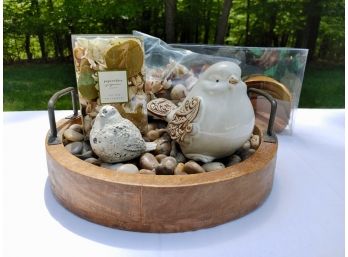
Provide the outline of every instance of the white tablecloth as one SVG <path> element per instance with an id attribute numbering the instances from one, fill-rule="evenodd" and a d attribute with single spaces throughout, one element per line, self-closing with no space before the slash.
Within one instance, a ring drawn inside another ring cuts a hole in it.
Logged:
<path id="1" fill-rule="evenodd" d="M 204 256 L 293 257 L 344 256 L 344 110 L 298 109 L 295 118 L 295 126 L 293 135 L 280 135 L 277 164 L 273 189 L 269 197 L 261 207 L 249 214 L 237 220 L 216 227 L 193 232 L 165 234 L 131 232 L 108 228 L 85 221 L 66 210 L 55 200 L 50 190 L 47 174 L 44 140 L 49 127 L 47 112 L 42 111 L 32 112 L 4 112 L 3 149 L 4 166 L 2 172 L 4 200 L 4 235 L 5 257 L 32 256 L 149 256 Z M 57 121 L 72 112 L 58 111 L 56 115 Z"/>

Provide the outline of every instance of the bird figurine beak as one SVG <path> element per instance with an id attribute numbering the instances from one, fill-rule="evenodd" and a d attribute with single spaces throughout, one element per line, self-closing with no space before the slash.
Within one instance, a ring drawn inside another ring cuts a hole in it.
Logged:
<path id="1" fill-rule="evenodd" d="M 231 87 L 232 87 L 237 84 L 239 83 L 239 78 L 238 80 L 235 76 L 231 76 L 228 81 Z"/>

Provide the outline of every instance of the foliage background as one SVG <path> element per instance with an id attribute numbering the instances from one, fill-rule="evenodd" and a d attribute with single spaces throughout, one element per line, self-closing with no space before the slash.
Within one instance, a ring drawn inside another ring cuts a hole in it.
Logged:
<path id="1" fill-rule="evenodd" d="M 23 98 L 23 102 L 28 101 L 27 96 L 47 92 L 43 96 L 37 95 L 37 97 L 45 97 L 61 87 L 66 87 L 67 82 L 74 83 L 72 65 L 71 34 L 107 34 L 112 33 L 119 34 L 130 33 L 135 29 L 159 37 L 169 43 L 189 43 L 222 44 L 246 46 L 296 47 L 309 49 L 309 57 L 300 104 L 304 107 L 344 107 L 344 0 L 142 0 L 116 0 L 110 1 L 98 0 L 3 0 L 4 18 L 3 26 L 4 82 L 4 110 L 38 109 L 43 107 L 25 103 L 15 104 L 17 98 Z M 56 84 L 50 87 L 46 84 Z M 319 91 L 316 96 L 312 94 Z"/>

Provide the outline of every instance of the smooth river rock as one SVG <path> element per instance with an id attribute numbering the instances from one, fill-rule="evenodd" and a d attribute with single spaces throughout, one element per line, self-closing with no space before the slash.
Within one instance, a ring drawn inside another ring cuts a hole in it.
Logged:
<path id="1" fill-rule="evenodd" d="M 210 162 L 212 163 L 207 163 L 202 166 L 202 168 L 204 168 L 206 172 L 214 171 L 224 169 L 225 167 L 225 165 L 223 163 L 219 162 Z"/>
<path id="2" fill-rule="evenodd" d="M 175 158 L 173 157 L 167 157 L 163 159 L 162 158 L 161 165 L 172 171 L 171 173 L 174 173 L 174 170 L 177 164 L 177 162 Z"/>
<path id="3" fill-rule="evenodd" d="M 234 165 L 241 162 L 242 160 L 240 156 L 235 154 L 229 157 L 228 158 L 226 164 L 227 167 Z"/>
<path id="4" fill-rule="evenodd" d="M 168 134 L 166 132 L 164 135 L 157 139 L 153 141 L 153 142 L 157 144 L 156 150 L 154 152 L 155 155 L 161 154 L 168 155 L 170 154 L 171 148 L 171 140 Z"/>
<path id="5" fill-rule="evenodd" d="M 250 141 L 249 140 L 245 142 L 241 148 L 243 149 L 241 150 L 249 150 L 251 146 Z"/>
<path id="6" fill-rule="evenodd" d="M 139 162 L 140 166 L 140 168 L 145 169 L 152 170 L 156 168 L 159 164 L 158 160 L 157 160 L 153 154 L 149 153 L 144 153 L 140 158 Z"/>
<path id="7" fill-rule="evenodd" d="M 259 135 L 253 135 L 250 140 L 251 148 L 255 149 L 258 148 L 258 147 L 260 143 L 260 139 Z"/>
<path id="8" fill-rule="evenodd" d="M 83 134 L 80 133 L 74 130 L 69 128 L 70 129 L 65 130 L 63 136 L 64 134 L 64 137 L 70 141 L 76 142 L 77 141 L 82 141 L 84 138 Z"/>
<path id="9" fill-rule="evenodd" d="M 184 165 L 185 167 L 184 163 L 178 163 L 174 171 L 174 174 L 177 175 L 189 175 L 185 172 L 184 171 Z"/>
<path id="10" fill-rule="evenodd" d="M 119 166 L 116 170 L 116 171 L 124 173 L 134 174 L 139 173 L 139 169 L 133 164 L 126 164 Z"/>
<path id="11" fill-rule="evenodd" d="M 65 147 L 71 154 L 76 155 L 81 153 L 83 148 L 83 143 L 81 142 L 73 142 L 71 143 L 70 143 L 66 145 L 65 146 Z"/>
<path id="12" fill-rule="evenodd" d="M 101 163 L 101 164 L 100 166 L 104 168 L 115 170 L 116 170 L 121 166 L 125 164 L 121 163 L 111 164 L 109 163 Z"/>
<path id="13" fill-rule="evenodd" d="M 83 161 L 85 161 L 92 164 L 97 165 L 99 166 L 101 162 L 99 162 L 101 161 L 95 158 L 91 157 L 92 158 L 88 158 Z"/>
<path id="14" fill-rule="evenodd" d="M 146 169 L 142 169 L 138 172 L 141 174 L 152 175 L 156 175 L 155 171 Z"/>
<path id="15" fill-rule="evenodd" d="M 185 86 L 181 84 L 176 84 L 178 85 L 175 85 L 171 91 L 170 96 L 171 99 L 174 100 L 180 100 L 186 97 L 187 93 L 187 90 Z"/>
<path id="16" fill-rule="evenodd" d="M 160 165 L 155 168 L 156 175 L 173 175 L 174 173 L 174 169 L 172 169 L 168 168 L 163 165 Z"/>
<path id="17" fill-rule="evenodd" d="M 159 154 L 154 157 L 156 158 L 158 162 L 160 162 L 165 158 L 169 156 L 163 154 Z"/>
<path id="18" fill-rule="evenodd" d="M 250 149 L 247 151 L 245 151 L 241 153 L 241 156 L 242 160 L 245 160 L 255 153 L 257 151 L 254 149 Z"/>
<path id="19" fill-rule="evenodd" d="M 78 124 L 73 124 L 68 128 L 71 129 L 77 132 L 81 133 L 82 131 L 82 125 Z"/>
<path id="20" fill-rule="evenodd" d="M 194 161 L 191 160 L 191 161 L 186 162 L 184 166 L 184 172 L 188 173 L 189 174 L 204 173 L 205 171 L 199 164 Z"/>

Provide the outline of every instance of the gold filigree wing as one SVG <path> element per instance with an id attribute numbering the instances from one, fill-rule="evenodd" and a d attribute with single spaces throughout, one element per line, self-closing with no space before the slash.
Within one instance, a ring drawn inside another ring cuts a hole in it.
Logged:
<path id="1" fill-rule="evenodd" d="M 147 108 L 150 113 L 156 116 L 161 118 L 165 118 L 171 111 L 177 108 L 177 106 L 169 100 L 162 98 L 158 98 L 151 101 L 147 104 Z"/>
<path id="2" fill-rule="evenodd" d="M 178 110 L 174 115 L 173 120 L 168 123 L 168 130 L 170 135 L 172 139 L 177 141 L 178 143 L 183 142 L 185 137 L 187 134 L 192 132 L 193 128 L 192 123 L 193 121 L 196 117 L 199 111 L 200 103 L 200 98 L 198 97 L 195 97 L 188 99 L 182 104 Z"/>

